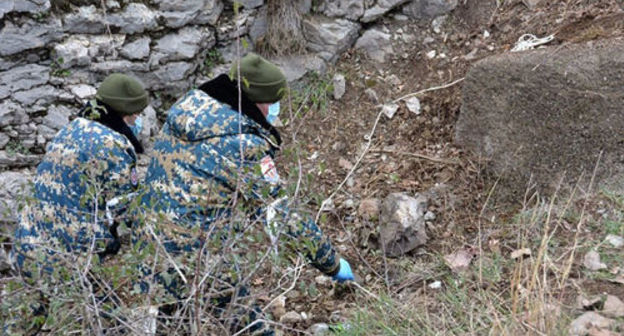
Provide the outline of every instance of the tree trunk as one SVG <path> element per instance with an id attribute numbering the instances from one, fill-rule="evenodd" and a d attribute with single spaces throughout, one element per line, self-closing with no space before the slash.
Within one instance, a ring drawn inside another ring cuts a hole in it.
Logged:
<path id="1" fill-rule="evenodd" d="M 259 52 L 267 56 L 276 56 L 294 54 L 299 53 L 305 50 L 305 40 L 302 31 L 301 22 L 302 18 L 296 1 L 286 0 L 267 0 L 267 31 L 265 35 L 257 41 L 257 48 Z"/>

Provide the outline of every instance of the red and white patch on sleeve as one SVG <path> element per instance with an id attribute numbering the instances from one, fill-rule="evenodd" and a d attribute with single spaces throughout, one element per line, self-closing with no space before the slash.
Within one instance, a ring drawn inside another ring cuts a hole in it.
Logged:
<path id="1" fill-rule="evenodd" d="M 261 159 L 260 164 L 262 173 L 265 180 L 272 184 L 278 184 L 280 180 L 275 164 L 272 158 L 268 155 Z"/>
<path id="2" fill-rule="evenodd" d="M 131 168 L 130 175 L 130 180 L 133 186 L 137 186 L 138 184 L 138 174 L 136 168 Z"/>

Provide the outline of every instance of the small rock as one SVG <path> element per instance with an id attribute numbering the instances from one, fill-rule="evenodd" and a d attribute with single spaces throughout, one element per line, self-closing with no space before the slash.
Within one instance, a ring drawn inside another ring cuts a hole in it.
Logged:
<path id="1" fill-rule="evenodd" d="M 398 111 L 399 105 L 397 104 L 391 103 L 387 103 L 389 104 L 384 104 L 382 108 L 382 112 L 390 119 L 392 119 L 397 111 Z"/>
<path id="2" fill-rule="evenodd" d="M 426 54 L 427 58 L 431 59 L 435 58 L 437 53 L 436 50 L 432 50 L 430 51 Z"/>
<path id="3" fill-rule="evenodd" d="M 364 219 L 370 220 L 374 218 L 378 218 L 380 210 L 380 203 L 379 199 L 373 198 L 367 199 L 362 200 L 358 209 L 358 215 Z"/>
<path id="4" fill-rule="evenodd" d="M 330 333 L 329 325 L 325 323 L 317 323 L 313 325 L 307 330 L 308 333 L 313 335 L 314 336 L 322 336 L 329 335 Z"/>
<path id="5" fill-rule="evenodd" d="M 432 211 L 427 211 L 424 216 L 425 221 L 432 221 L 436 219 L 436 217 L 435 213 L 431 212 Z"/>
<path id="6" fill-rule="evenodd" d="M 363 49 L 370 58 L 375 61 L 381 63 L 385 62 L 387 55 L 394 53 L 392 46 L 391 39 L 391 35 L 380 31 L 376 29 L 370 29 L 365 31 L 363 35 L 358 39 L 355 45 L 355 49 Z"/>
<path id="7" fill-rule="evenodd" d="M 512 259 L 518 259 L 518 258 L 531 255 L 531 250 L 528 248 L 521 248 L 523 249 L 519 249 L 512 251 L 511 256 Z"/>
<path id="8" fill-rule="evenodd" d="M 335 151 L 341 152 L 342 151 L 345 149 L 346 149 L 346 144 L 344 142 L 338 141 L 332 145 L 332 149 Z"/>
<path id="9" fill-rule="evenodd" d="M 44 119 L 43 122 L 44 125 L 51 128 L 55 130 L 59 130 L 69 123 L 69 118 L 71 115 L 71 111 L 66 107 L 62 105 L 54 105 L 49 108 L 47 114 Z"/>
<path id="10" fill-rule="evenodd" d="M 428 202 L 427 198 L 419 194 L 414 197 L 410 197 L 403 193 L 392 193 L 382 203 L 380 215 L 380 241 L 383 251 L 387 256 L 394 257 L 402 255 L 426 243 L 427 239 L 425 228 L 424 214 L 426 211 Z"/>
<path id="11" fill-rule="evenodd" d="M 429 44 L 435 42 L 435 39 L 432 37 L 428 36 L 423 39 L 423 44 Z"/>
<path id="12" fill-rule="evenodd" d="M 62 59 L 62 63 L 58 64 L 61 68 L 66 69 L 76 66 L 84 66 L 89 64 L 91 60 L 88 53 L 89 42 L 84 36 L 71 36 L 64 42 L 55 46 L 53 51 L 58 59 Z"/>
<path id="13" fill-rule="evenodd" d="M 344 75 L 340 74 L 336 74 L 333 78 L 333 96 L 335 100 L 340 100 L 344 95 L 346 91 L 346 81 Z"/>
<path id="14" fill-rule="evenodd" d="M 389 76 L 384 80 L 390 84 L 394 86 L 398 86 L 402 84 L 401 80 L 400 79 L 397 75 L 393 74 Z"/>
<path id="15" fill-rule="evenodd" d="M 0 273 L 3 273 L 9 271 L 11 267 L 10 261 L 3 247 L 0 244 Z"/>
<path id="16" fill-rule="evenodd" d="M 13 171 L 7 171 L 0 173 L 0 222 L 12 222 L 17 220 L 17 210 L 25 202 L 27 198 L 31 196 L 31 190 L 30 185 L 33 177 L 30 174 Z M 12 155 L 10 157 L 18 157 L 20 154 Z M 2 261 L 2 257 L 0 254 L 0 264 Z M 2 162 L 0 162 L 0 167 L 3 167 Z M 0 151 L 0 155 L 6 152 Z M 0 249 L 2 249 L 1 244 Z"/>
<path id="17" fill-rule="evenodd" d="M 343 204 L 344 208 L 349 209 L 351 209 L 355 208 L 355 201 L 351 199 L 347 199 Z"/>
<path id="18" fill-rule="evenodd" d="M 338 162 L 339 166 L 345 170 L 350 170 L 353 168 L 353 164 L 349 161 L 344 158 L 341 157 Z"/>
<path id="19" fill-rule="evenodd" d="M 308 43 L 308 48 L 316 53 L 327 62 L 332 62 L 336 61 L 339 55 L 348 48 L 353 45 L 353 42 L 358 38 L 361 25 L 352 21 L 344 19 L 319 19 L 317 16 L 303 19 L 303 31 Z"/>
<path id="20" fill-rule="evenodd" d="M 113 10 L 120 9 L 121 7 L 118 1 L 112 0 L 107 0 L 106 3 L 106 7 Z"/>
<path id="21" fill-rule="evenodd" d="M 301 295 L 301 293 L 297 290 L 293 290 L 289 292 L 286 295 L 288 299 L 296 299 L 300 297 Z"/>
<path id="22" fill-rule="evenodd" d="M 395 20 L 400 21 L 405 21 L 409 20 L 409 17 L 405 15 L 401 14 L 395 14 L 394 17 Z"/>
<path id="23" fill-rule="evenodd" d="M 604 304 L 602 312 L 606 315 L 615 318 L 624 317 L 624 303 L 617 297 L 612 295 L 608 295 L 606 300 Z"/>
<path id="24" fill-rule="evenodd" d="M 467 61 L 470 61 L 476 59 L 478 51 L 478 48 L 474 48 L 472 51 L 462 57 Z"/>
<path id="25" fill-rule="evenodd" d="M 304 320 L 303 319 L 302 317 L 299 313 L 292 311 L 285 313 L 279 320 L 281 324 L 282 323 L 292 325 L 300 322 Z"/>
<path id="26" fill-rule="evenodd" d="M 620 237 L 622 236 L 612 235 L 611 234 L 606 237 L 606 241 L 616 248 L 621 248 L 623 245 L 624 247 L 624 238 Z"/>
<path id="27" fill-rule="evenodd" d="M 124 46 L 121 50 L 120 54 L 127 59 L 136 60 L 144 59 L 148 57 L 150 53 L 150 44 L 151 40 L 149 37 L 145 37 L 129 43 Z"/>
<path id="28" fill-rule="evenodd" d="M 490 33 L 486 30 L 484 30 L 483 34 L 483 38 L 486 39 L 490 37 Z"/>
<path id="29" fill-rule="evenodd" d="M 7 135 L 3 133 L 0 133 L 0 149 L 3 149 L 10 140 L 10 137 Z"/>
<path id="30" fill-rule="evenodd" d="M 315 278 L 315 280 L 316 284 L 321 287 L 325 287 L 329 288 L 332 287 L 332 278 L 328 276 L 324 275 L 320 275 Z"/>
<path id="31" fill-rule="evenodd" d="M 286 302 L 286 298 L 284 296 L 280 296 L 271 304 L 270 309 L 273 315 L 276 319 L 279 319 L 286 314 L 285 306 Z"/>
<path id="32" fill-rule="evenodd" d="M 428 286 L 429 288 L 434 289 L 440 289 L 442 285 L 442 282 L 440 281 L 435 281 L 431 283 Z"/>
<path id="33" fill-rule="evenodd" d="M 576 304 L 577 302 L 577 307 L 582 310 L 600 310 L 603 305 L 602 299 L 601 296 L 595 296 L 591 298 L 587 298 L 582 295 L 577 296 Z"/>
<path id="34" fill-rule="evenodd" d="M 0 99 L 3 99 L 12 95 L 15 91 L 32 89 L 37 86 L 45 84 L 49 79 L 49 67 L 47 67 L 35 64 L 29 64 L 22 66 L 16 67 L 4 72 L 0 72 Z"/>
<path id="35" fill-rule="evenodd" d="M 376 103 L 380 100 L 379 99 L 376 92 L 372 88 L 368 88 L 364 92 L 370 102 Z"/>
<path id="36" fill-rule="evenodd" d="M 158 26 L 156 13 L 144 4 L 142 3 L 129 3 L 123 12 L 115 13 L 108 16 L 109 23 L 113 26 L 120 28 L 120 33 L 131 34 L 141 33 L 143 32 L 157 27 Z"/>
<path id="37" fill-rule="evenodd" d="M 410 44 L 416 39 L 416 36 L 412 34 L 403 34 L 402 33 L 401 38 L 405 43 Z"/>
<path id="38" fill-rule="evenodd" d="M 592 250 L 585 255 L 583 265 L 587 268 L 593 271 L 601 270 L 607 268 L 606 264 L 605 264 L 601 262 L 599 253 L 593 250 Z"/>
<path id="39" fill-rule="evenodd" d="M 349 188 L 353 188 L 355 185 L 355 179 L 354 181 L 353 177 L 349 177 L 346 183 L 347 187 Z"/>
<path id="40" fill-rule="evenodd" d="M 207 40 L 214 41 L 214 36 L 210 31 L 189 27 L 180 29 L 178 32 L 166 35 L 159 39 L 154 49 L 157 52 L 162 54 L 158 60 L 162 63 L 166 61 L 192 59 L 197 55 L 204 42 Z"/>
<path id="41" fill-rule="evenodd" d="M 467 269 L 475 255 L 475 251 L 471 249 L 461 249 L 453 253 L 445 256 L 444 259 L 449 267 L 455 272 L 461 272 Z"/>
<path id="42" fill-rule="evenodd" d="M 445 22 L 447 17 L 445 16 L 439 16 L 432 21 L 432 27 L 433 31 L 437 34 L 440 34 L 442 31 L 442 26 Z"/>
<path id="43" fill-rule="evenodd" d="M 542 1 L 543 0 L 524 0 L 523 2 L 528 8 L 532 10 L 533 9 L 537 7 Z M 622 3 L 621 1 L 620 3 Z"/>
<path id="44" fill-rule="evenodd" d="M 407 5 L 403 7 L 403 13 L 411 17 L 416 19 L 431 18 L 441 15 L 446 14 L 453 10 L 458 4 L 458 0 L 420 0 L 418 1 L 410 1 Z"/>
<path id="45" fill-rule="evenodd" d="M 421 109 L 420 100 L 416 97 L 409 97 L 405 102 L 407 107 L 409 111 L 415 113 L 416 115 L 420 115 L 421 113 Z"/>
<path id="46" fill-rule="evenodd" d="M 343 318 L 341 314 L 341 311 L 332 311 L 329 318 L 332 323 L 337 323 L 342 322 Z"/>
<path id="47" fill-rule="evenodd" d="M 84 84 L 80 84 L 78 85 L 70 86 L 70 90 L 74 95 L 80 99 L 85 99 L 93 97 L 96 94 L 97 90 L 93 87 L 89 85 Z"/>
<path id="48" fill-rule="evenodd" d="M 606 329 L 611 327 L 615 322 L 614 320 L 606 318 L 594 312 L 586 312 L 571 323 L 569 329 L 569 336 L 584 336 L 588 334 L 590 330 L 595 328 L 602 329 Z"/>

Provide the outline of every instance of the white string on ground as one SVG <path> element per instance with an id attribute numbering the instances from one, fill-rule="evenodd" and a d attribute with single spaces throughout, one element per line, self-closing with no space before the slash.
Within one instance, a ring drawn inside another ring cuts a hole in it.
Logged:
<path id="1" fill-rule="evenodd" d="M 523 34 L 518 40 L 515 45 L 511 50 L 511 52 L 516 52 L 520 51 L 531 50 L 538 46 L 546 44 L 550 42 L 554 39 L 554 35 L 549 35 L 542 38 L 538 38 L 538 37 L 532 34 Z"/>

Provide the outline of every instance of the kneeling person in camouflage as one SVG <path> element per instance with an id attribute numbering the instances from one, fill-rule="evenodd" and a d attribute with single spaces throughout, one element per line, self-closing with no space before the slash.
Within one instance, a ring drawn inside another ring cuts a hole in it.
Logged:
<path id="1" fill-rule="evenodd" d="M 121 248 L 116 231 L 119 223 L 123 221 L 127 205 L 139 184 L 136 170 L 137 154 L 144 150 L 137 138 L 140 127 L 139 115 L 148 104 L 148 93 L 137 80 L 122 74 L 112 74 L 105 79 L 97 91 L 96 98 L 86 104 L 75 119 L 63 128 L 47 146 L 45 155 L 38 166 L 34 183 L 34 200 L 21 211 L 19 225 L 15 232 L 15 240 L 12 253 L 16 270 L 37 287 L 44 288 L 40 294 L 40 301 L 32 304 L 36 314 L 45 317 L 46 303 L 50 296 L 58 297 L 68 295 L 60 300 L 67 300 L 64 305 L 54 307 L 58 311 L 68 311 L 72 304 L 71 295 L 80 294 L 82 284 L 88 287 L 92 285 L 80 277 L 91 277 L 90 268 L 98 260 L 114 254 Z M 15 311 L 17 317 L 27 323 L 33 321 Z M 70 291 L 73 285 L 74 293 L 63 293 L 64 289 Z M 67 321 L 68 326 L 77 321 Z M 58 321 L 59 316 L 50 316 Z"/>
<path id="2" fill-rule="evenodd" d="M 330 242 L 311 218 L 300 211 L 289 211 L 288 200 L 280 199 L 280 180 L 273 160 L 282 143 L 279 133 L 273 124 L 279 112 L 279 101 L 286 92 L 286 78 L 279 68 L 258 55 L 248 54 L 232 67 L 230 75 L 221 75 L 189 92 L 170 108 L 165 125 L 154 146 L 154 153 L 145 179 L 149 197 L 144 198 L 147 203 L 160 214 L 150 234 L 169 255 L 160 258 L 168 264 L 159 276 L 166 278 L 162 281 L 178 302 L 178 309 L 185 305 L 207 278 L 213 280 L 208 289 L 221 295 L 210 295 L 214 313 L 220 318 L 225 318 L 223 314 L 232 305 L 249 292 L 243 281 L 248 280 L 248 274 L 240 274 L 247 265 L 252 270 L 256 264 L 243 262 L 245 254 L 255 250 L 247 243 L 257 238 L 243 235 L 259 228 L 271 237 L 266 241 L 275 244 L 280 234 L 288 240 L 287 244 L 304 253 L 317 269 L 339 281 L 353 280 L 349 263 L 338 257 Z M 244 328 L 257 334 L 272 335 L 270 327 L 252 320 L 259 318 L 257 309 L 249 308 L 250 312 L 246 318 L 240 316 L 220 323 L 232 332 Z"/>

